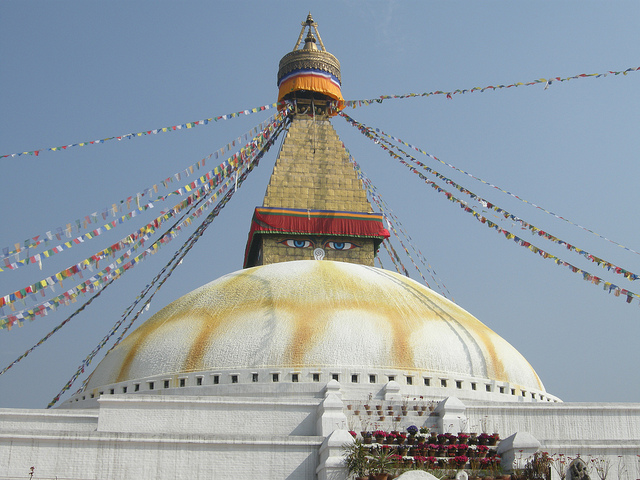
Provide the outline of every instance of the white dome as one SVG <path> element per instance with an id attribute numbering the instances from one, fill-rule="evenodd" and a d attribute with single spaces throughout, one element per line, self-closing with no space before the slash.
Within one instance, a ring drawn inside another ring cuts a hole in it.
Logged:
<path id="1" fill-rule="evenodd" d="M 255 267 L 228 274 L 180 298 L 156 314 L 130 335 L 101 362 L 91 376 L 86 390 L 136 379 L 201 371 L 262 369 L 269 368 L 356 368 L 382 371 L 390 369 L 476 378 L 518 386 L 522 390 L 544 392 L 544 387 L 532 367 L 516 349 L 469 313 L 426 287 L 406 277 L 389 271 L 350 263 L 323 261 L 294 261 Z"/>

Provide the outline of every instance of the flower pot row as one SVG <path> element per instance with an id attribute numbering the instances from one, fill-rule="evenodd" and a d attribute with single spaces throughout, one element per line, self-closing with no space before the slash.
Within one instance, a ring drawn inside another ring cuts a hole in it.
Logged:
<path id="1" fill-rule="evenodd" d="M 432 433 L 429 437 L 424 433 L 417 433 L 418 429 L 413 425 L 407 428 L 407 433 L 404 433 L 395 431 L 389 432 L 378 430 L 372 432 L 364 431 L 360 433 L 361 437 L 365 443 L 392 444 L 405 444 L 423 446 L 432 449 L 450 449 L 455 448 L 463 452 L 468 448 L 480 451 L 486 451 L 491 446 L 497 445 L 499 438 L 498 434 L 489 435 L 485 434 L 477 436 L 461 433 L 457 435 L 447 434 L 443 434 L 437 435 Z M 356 432 L 352 432 L 353 437 L 357 436 Z M 424 426 L 421 430 L 427 430 Z"/>

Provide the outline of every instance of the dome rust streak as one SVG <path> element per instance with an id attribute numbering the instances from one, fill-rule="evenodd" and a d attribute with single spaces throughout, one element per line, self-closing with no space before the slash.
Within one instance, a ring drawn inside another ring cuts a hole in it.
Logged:
<path id="1" fill-rule="evenodd" d="M 183 368 L 187 371 L 192 371 L 204 368 L 204 358 L 214 336 L 219 332 L 222 327 L 231 323 L 239 317 L 245 317 L 273 303 L 273 299 L 265 291 L 263 295 L 255 293 L 259 289 L 250 271 L 244 270 L 230 278 L 218 287 L 221 291 L 229 292 L 229 296 L 236 296 L 244 299 L 242 303 L 228 302 L 209 308 L 192 308 L 189 314 L 191 321 L 197 321 L 201 324 L 198 333 L 184 361 Z"/>
<path id="2" fill-rule="evenodd" d="M 471 334 L 475 341 L 481 344 L 487 367 L 487 373 L 488 377 L 500 381 L 509 381 L 509 377 L 506 371 L 502 360 L 495 347 L 495 343 L 492 337 L 493 332 L 485 325 L 478 321 L 477 324 L 467 323 L 464 327 Z"/>
<path id="3" fill-rule="evenodd" d="M 411 368 L 415 368 L 415 361 L 411 344 L 409 340 L 412 332 L 423 325 L 424 320 L 421 316 L 417 314 L 416 310 L 405 304 L 400 306 L 384 304 L 380 304 L 376 310 L 378 312 L 384 312 L 384 317 L 388 319 L 388 323 L 392 331 L 392 357 L 396 365 Z"/>
<path id="4" fill-rule="evenodd" d="M 146 326 L 145 331 L 149 330 L 149 326 L 145 323 L 134 332 L 126 339 L 127 343 L 132 342 L 132 344 L 128 349 L 124 359 L 121 364 L 117 377 L 116 382 L 121 382 L 129 379 L 129 372 L 131 365 L 137 354 L 140 348 L 148 337 L 140 331 L 144 325 Z"/>
<path id="5" fill-rule="evenodd" d="M 305 304 L 291 303 L 289 306 L 294 315 L 294 334 L 293 332 L 290 348 L 290 367 L 303 365 L 305 354 L 315 345 L 316 341 L 326 329 L 328 325 L 328 314 L 334 309 L 334 305 L 328 305 L 323 302 L 316 302 L 313 304 Z"/>

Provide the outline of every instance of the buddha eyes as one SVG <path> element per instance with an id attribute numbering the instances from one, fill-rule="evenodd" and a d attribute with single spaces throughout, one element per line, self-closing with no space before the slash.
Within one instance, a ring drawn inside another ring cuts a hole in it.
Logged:
<path id="1" fill-rule="evenodd" d="M 349 242 L 342 242 L 330 241 L 325 244 L 326 249 L 327 248 L 337 250 L 348 250 L 359 247 L 359 246 Z"/>
<path id="2" fill-rule="evenodd" d="M 287 246 L 297 248 L 302 248 L 313 247 L 312 241 L 307 240 L 289 239 L 282 242 L 279 242 Z"/>
<path id="3" fill-rule="evenodd" d="M 313 248 L 316 246 L 314 242 L 309 240 L 295 239 L 288 239 L 280 242 L 278 242 L 286 246 L 296 248 Z M 338 250 L 350 250 L 355 248 L 359 248 L 360 246 L 350 242 L 328 241 L 322 246 L 327 249 Z"/>

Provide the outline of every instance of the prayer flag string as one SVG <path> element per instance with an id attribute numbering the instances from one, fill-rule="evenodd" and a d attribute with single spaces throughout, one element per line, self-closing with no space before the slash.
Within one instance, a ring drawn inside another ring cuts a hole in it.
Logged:
<path id="1" fill-rule="evenodd" d="M 121 278 L 119 276 L 112 278 L 100 289 L 85 303 L 51 331 L 37 343 L 1 371 L 0 372 L 0 376 L 27 356 L 36 348 L 40 346 L 54 334 L 67 324 L 73 318 L 80 313 L 105 291 L 116 279 Z M 180 218 L 173 226 L 169 228 L 169 231 L 175 228 L 181 220 Z M 205 197 L 191 207 L 195 208 L 199 203 L 203 201 Z M 138 302 L 137 298 L 134 306 Z"/>
<path id="2" fill-rule="evenodd" d="M 22 320 L 27 319 L 31 320 L 38 315 L 46 315 L 49 311 L 54 310 L 60 305 L 66 305 L 78 295 L 96 289 L 110 278 L 121 273 L 125 270 L 144 260 L 147 254 L 154 254 L 159 247 L 158 242 L 163 244 L 168 242 L 178 235 L 181 228 L 190 224 L 194 218 L 200 216 L 202 212 L 221 192 L 219 192 L 206 202 L 193 214 L 175 229 L 164 236 L 149 248 L 129 262 L 125 262 L 132 252 L 144 244 L 155 231 L 158 225 L 144 227 L 145 234 L 140 237 L 121 257 L 94 276 L 60 295 L 33 308 L 0 318 L 0 329 L 5 328 L 10 329 L 16 322 L 20 327 Z M 81 273 L 82 268 L 92 267 L 92 257 L 61 272 L 22 289 L 16 292 L 0 297 L 0 306 L 7 304 L 11 305 L 18 299 L 24 300 L 29 295 L 34 295 L 39 291 L 50 288 L 55 292 L 54 285 L 77 273 Z M 252 150 L 251 155 L 254 159 L 264 148 L 265 143 L 270 144 L 270 140 L 276 130 L 286 117 L 288 109 L 278 114 L 276 121 L 265 128 L 259 135 L 261 148 Z M 251 157 L 243 157 L 240 161 L 232 162 L 234 169 L 227 169 L 227 176 L 231 179 L 230 174 Z M 184 207 L 192 203 L 188 198 L 180 203 Z M 112 254 L 114 250 L 109 250 Z"/>
<path id="3" fill-rule="evenodd" d="M 196 243 L 202 236 L 208 227 L 218 215 L 253 169 L 258 163 L 260 159 L 269 149 L 283 129 L 284 121 L 281 121 L 274 133 L 258 154 L 254 157 L 242 175 L 236 179 L 233 189 L 229 190 L 221 200 L 198 227 L 196 231 L 192 234 L 156 278 L 159 278 L 168 266 L 172 264 L 171 268 L 167 272 L 154 291 L 134 317 L 125 331 L 130 327 L 153 297 L 166 281 L 177 267 L 181 264 L 183 259 Z M 52 399 L 46 408 L 50 408 L 56 404 L 64 393 L 71 388 L 74 383 L 90 364 L 100 350 L 116 332 L 126 318 L 128 313 L 122 316 L 110 331 L 102 340 L 98 346 L 85 358 L 75 373 L 58 394 Z M 286 109 L 283 111 L 285 120 L 289 111 Z M 117 344 L 124 335 L 124 331 L 116 343 Z M 129 313 L 133 310 L 133 306 L 127 309 Z"/>
<path id="4" fill-rule="evenodd" d="M 45 148 L 34 150 L 1 155 L 0 158 L 17 157 L 25 155 L 33 155 L 38 156 L 40 153 L 48 151 L 59 151 L 66 150 L 73 147 L 81 147 L 91 145 L 101 144 L 107 141 L 114 140 L 120 141 L 125 139 L 129 139 L 161 133 L 166 133 L 181 130 L 190 129 L 200 125 L 204 125 L 221 120 L 226 120 L 244 115 L 248 115 L 278 107 L 286 104 L 286 102 L 278 102 L 253 108 L 196 121 L 148 130 L 135 133 L 131 133 L 94 140 L 54 147 Z"/>
<path id="5" fill-rule="evenodd" d="M 390 135 L 375 127 L 375 131 L 391 139 L 425 155 L 432 159 L 484 184 L 510 196 L 522 202 L 530 205 L 560 220 L 568 223 L 630 252 L 640 255 L 640 252 L 634 250 L 604 236 L 590 229 L 554 213 L 536 204 L 497 186 L 474 175 L 453 165 L 443 161 L 437 157 L 411 144 L 404 141 L 397 137 Z"/>
<path id="6" fill-rule="evenodd" d="M 415 247 L 411 238 L 405 230 L 400 222 L 382 198 L 376 188 L 352 156 L 348 150 L 350 163 L 352 163 L 356 172 L 366 189 L 370 199 L 377 205 L 387 222 L 388 226 L 392 231 L 402 246 L 407 256 L 418 272 L 427 287 L 431 288 L 427 280 L 405 245 L 396 228 L 400 231 L 422 264 L 428 271 L 432 279 L 442 294 L 442 295 L 449 299 L 451 295 L 445 285 L 436 278 L 437 273 L 425 258 L 423 254 Z"/>
<path id="7" fill-rule="evenodd" d="M 164 200 L 173 195 L 181 195 L 195 187 L 196 182 L 201 184 L 206 181 L 205 177 L 214 175 L 232 159 L 240 155 L 246 154 L 245 149 L 250 147 L 250 142 L 220 165 L 201 177 L 197 181 L 185 185 L 165 195 L 161 195 L 141 206 L 141 201 L 159 191 L 160 186 L 167 188 L 171 183 L 193 175 L 195 171 L 203 168 L 208 160 L 212 158 L 217 159 L 229 151 L 242 144 L 255 135 L 274 121 L 274 115 L 246 133 L 192 165 L 177 173 L 137 193 L 92 213 L 74 221 L 23 241 L 10 246 L 0 249 L 0 258 L 4 258 L 4 266 L 9 269 L 35 262 L 40 264 L 43 254 L 31 254 L 29 250 L 43 244 L 47 246 L 54 238 L 60 241 L 65 237 L 71 239 L 73 231 L 79 232 L 100 221 L 106 220 L 109 215 L 115 218 L 118 212 L 130 211 L 113 221 L 86 234 L 59 245 L 62 249 L 74 246 L 69 244 L 87 240 L 103 233 L 103 229 L 109 230 L 154 206 L 153 204 Z M 26 257 L 23 261 L 19 259 L 19 253 L 26 251 Z M 129 210 L 134 202 L 137 208 Z M 10 255 L 16 257 L 14 261 L 9 260 Z"/>
<path id="8" fill-rule="evenodd" d="M 472 93 L 476 91 L 483 92 L 489 90 L 493 91 L 503 89 L 522 86 L 530 86 L 543 84 L 546 91 L 553 82 L 563 82 L 575 79 L 587 78 L 592 77 L 597 78 L 606 77 L 609 75 L 623 75 L 640 70 L 640 67 L 633 67 L 622 71 L 609 71 L 605 73 L 580 74 L 564 78 L 558 77 L 542 78 L 528 82 L 518 82 L 506 85 L 491 85 L 484 87 L 475 87 L 468 89 L 458 89 L 450 91 L 432 91 L 419 94 L 415 93 L 411 93 L 400 95 L 383 95 L 374 99 L 352 100 L 341 102 L 337 102 L 336 108 L 338 109 L 343 106 L 349 106 L 353 108 L 365 105 L 370 105 L 374 103 L 381 103 L 385 100 L 394 99 L 400 99 L 420 97 L 428 97 L 434 95 L 443 95 L 452 100 L 453 95 L 460 94 Z"/>
<path id="9" fill-rule="evenodd" d="M 112 278 L 85 303 L 51 331 L 47 335 L 26 351 L 10 364 L 0 371 L 0 375 L 2 375 L 7 371 L 26 357 L 34 350 L 41 345 L 77 315 L 80 313 L 105 291 L 108 286 L 116 280 Z"/>
<path id="10" fill-rule="evenodd" d="M 592 254 L 587 251 L 562 240 L 514 215 L 477 195 L 422 163 L 409 154 L 400 149 L 398 149 L 404 156 L 412 161 L 429 173 L 444 181 L 483 206 L 483 208 L 487 208 L 502 214 L 504 218 L 521 224 L 524 229 L 529 229 L 532 233 L 542 237 L 552 242 L 565 247 L 569 250 L 579 254 L 602 267 L 621 275 L 630 280 L 637 280 L 640 276 L 632 272 L 600 258 Z M 390 143 L 376 134 L 373 129 L 357 122 L 346 115 L 342 114 L 345 119 L 358 128 L 364 134 L 375 141 L 382 148 L 389 151 L 390 155 L 394 156 L 404 163 L 402 159 L 390 149 L 394 148 Z"/>
<path id="11" fill-rule="evenodd" d="M 571 269 L 573 273 L 581 274 L 585 280 L 597 285 L 603 282 L 603 289 L 617 296 L 624 295 L 628 304 L 635 298 L 640 300 L 640 295 L 606 281 L 557 257 L 522 239 L 476 212 L 465 202 L 453 196 L 453 194 L 442 188 L 437 184 L 426 177 L 414 167 L 403 160 L 401 156 L 385 145 L 385 140 L 375 135 L 371 129 L 344 115 L 344 117 L 362 133 L 373 141 L 417 175 L 438 192 L 443 194 L 451 201 L 459 204 L 463 211 L 474 216 L 477 220 L 500 233 L 504 234 L 505 238 L 513 240 L 520 245 L 539 255 L 543 258 L 552 260 L 557 264 Z M 559 244 L 564 245 L 570 250 L 574 251 L 603 267 L 618 274 L 622 274 L 630 280 L 635 280 L 639 276 L 594 256 L 585 251 L 567 243 L 525 222 L 533 232 L 547 239 Z M 504 210 L 489 203 L 480 197 L 438 174 L 440 178 L 482 203 L 487 203 L 486 207 L 502 213 L 507 218 L 520 221 L 518 217 L 513 216 Z M 426 170 L 435 175 L 437 173 L 425 166 Z M 401 152 L 407 157 L 414 158 L 405 152 Z"/>
<path id="12" fill-rule="evenodd" d="M 18 300 L 36 294 L 41 290 L 50 287 L 64 279 L 72 277 L 76 274 L 81 274 L 81 270 L 91 269 L 103 259 L 113 255 L 120 250 L 142 238 L 147 238 L 154 233 L 162 223 L 178 213 L 189 205 L 196 199 L 208 192 L 210 188 L 214 188 L 221 183 L 223 178 L 228 178 L 237 168 L 237 163 L 232 160 L 222 168 L 216 168 L 217 172 L 213 177 L 207 176 L 209 180 L 197 190 L 167 212 L 161 212 L 161 215 L 143 227 L 105 249 L 47 278 L 9 294 L 0 297 L 0 307 L 11 304 Z M 256 142 L 252 142 L 254 148 L 250 151 L 255 152 L 264 141 L 264 135 L 261 134 Z M 64 250 L 60 248 L 44 252 L 47 257 Z M 144 240 L 140 243 L 136 243 L 134 250 L 144 244 Z M 68 242 L 70 244 L 67 248 L 71 247 L 74 243 Z"/>

